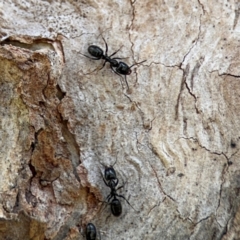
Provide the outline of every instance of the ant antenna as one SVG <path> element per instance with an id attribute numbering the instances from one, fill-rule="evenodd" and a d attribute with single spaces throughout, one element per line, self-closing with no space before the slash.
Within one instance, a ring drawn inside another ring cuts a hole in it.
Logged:
<path id="1" fill-rule="evenodd" d="M 112 166 L 113 167 L 116 163 L 118 159 L 117 158 L 118 156 L 116 154 L 116 160 Z"/>
<path id="2" fill-rule="evenodd" d="M 146 60 L 142 61 L 138 63 L 135 63 L 128 68 L 130 68 L 136 65 L 138 65 L 142 63 L 148 61 Z"/>

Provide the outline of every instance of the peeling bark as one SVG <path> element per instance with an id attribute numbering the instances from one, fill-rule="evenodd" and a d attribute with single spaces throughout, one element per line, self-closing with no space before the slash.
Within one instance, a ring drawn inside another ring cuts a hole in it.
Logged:
<path id="1" fill-rule="evenodd" d="M 1 3 L 0 18 L 0 127 L 0 181 L 0 239 L 16 239 L 55 240 L 86 239 L 84 231 L 88 222 L 94 223 L 103 239 L 132 239 L 231 240 L 239 238 L 239 198 L 240 180 L 239 146 L 240 106 L 239 102 L 240 54 L 239 50 L 240 8 L 238 1 L 209 2 L 204 0 L 186 1 L 72 1 L 28 1 L 8 0 Z M 87 49 L 89 45 L 96 45 L 106 51 L 102 35 L 108 44 L 108 56 L 119 49 L 115 56 L 130 66 L 136 62 L 147 61 L 132 68 L 132 74 L 127 76 L 130 89 L 122 88 L 121 77 L 110 70 L 109 63 L 100 71 L 103 61 L 94 61 L 80 54 L 88 55 Z M 114 168 L 119 179 L 119 186 L 124 185 L 119 191 L 131 204 L 133 209 L 121 198 L 123 212 L 117 219 L 111 213 L 109 204 L 104 203 L 110 191 L 102 179 L 105 167 L 115 164 Z"/>

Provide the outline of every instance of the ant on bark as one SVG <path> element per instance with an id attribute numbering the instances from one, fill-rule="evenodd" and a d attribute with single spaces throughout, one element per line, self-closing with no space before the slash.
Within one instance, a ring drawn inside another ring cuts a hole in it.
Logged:
<path id="1" fill-rule="evenodd" d="M 97 231 L 95 226 L 93 225 L 95 224 L 89 223 L 88 222 L 86 229 L 86 239 L 89 240 L 96 240 L 97 235 Z M 100 240 L 101 240 L 101 235 L 98 236 L 100 236 Z"/>
<path id="2" fill-rule="evenodd" d="M 90 57 L 84 54 L 79 53 L 84 56 L 93 60 L 98 60 L 103 59 L 105 60 L 103 66 L 98 70 L 100 70 L 105 67 L 106 62 L 109 62 L 110 64 L 111 69 L 115 72 L 114 73 L 122 77 L 121 75 L 124 75 L 124 79 L 126 83 L 128 89 L 129 91 L 129 86 L 126 77 L 126 75 L 130 75 L 132 71 L 131 68 L 136 65 L 138 65 L 146 61 L 147 60 L 142 61 L 138 63 L 132 64 L 134 65 L 129 66 L 125 63 L 120 61 L 121 62 L 116 61 L 119 59 L 123 59 L 121 58 L 110 58 L 113 56 L 122 48 L 119 49 L 109 56 L 108 55 L 108 47 L 107 43 L 103 37 L 102 35 L 105 45 L 105 54 L 104 52 L 101 48 L 95 45 L 91 45 L 88 47 L 88 51 L 91 56 L 93 56 L 94 57 Z"/>
<path id="3" fill-rule="evenodd" d="M 116 162 L 115 162 L 113 166 L 107 167 L 105 167 L 104 176 L 102 175 L 105 185 L 109 187 L 111 190 L 110 194 L 107 197 L 107 203 L 109 203 L 111 207 L 111 211 L 114 216 L 120 216 L 122 212 L 122 206 L 120 201 L 117 197 L 123 198 L 128 204 L 129 205 L 135 210 L 126 198 L 122 195 L 117 194 L 117 190 L 118 190 L 124 187 L 124 183 L 121 187 L 116 188 L 118 184 L 119 181 L 116 175 L 116 173 L 113 167 L 114 166 Z"/>

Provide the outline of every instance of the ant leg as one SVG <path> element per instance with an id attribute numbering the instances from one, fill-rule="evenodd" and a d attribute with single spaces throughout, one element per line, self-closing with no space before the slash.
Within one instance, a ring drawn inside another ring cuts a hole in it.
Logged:
<path id="1" fill-rule="evenodd" d="M 121 186 L 116 189 L 116 191 L 124 187 L 124 185 Z"/>
<path id="2" fill-rule="evenodd" d="M 114 166 L 115 165 L 117 161 L 117 157 L 116 156 L 116 160 L 112 166 L 113 168 Z"/>
<path id="3" fill-rule="evenodd" d="M 108 49 L 108 45 L 107 45 L 106 41 L 102 35 L 101 35 L 103 40 L 105 44 L 105 55 L 107 56 Z"/>
<path id="4" fill-rule="evenodd" d="M 97 70 L 99 71 L 104 68 L 105 65 L 107 61 L 105 61 L 102 67 L 99 69 Z"/>
<path id="5" fill-rule="evenodd" d="M 129 205 L 136 211 L 136 210 L 129 202 L 124 196 L 116 194 L 116 196 L 123 198 L 128 204 Z"/>
<path id="6" fill-rule="evenodd" d="M 106 204 L 103 209 L 103 211 L 106 207 L 106 206 L 110 204 L 109 202 L 101 201 L 99 201 Z"/>
<path id="7" fill-rule="evenodd" d="M 121 51 L 119 50 L 123 47 L 122 45 L 119 49 L 109 56 L 110 57 L 111 57 L 117 53 L 119 51 Z M 124 59 L 122 58 L 113 58 L 116 59 Z"/>
<path id="8" fill-rule="evenodd" d="M 144 61 L 137 63 L 134 64 L 129 67 L 130 68 L 136 65 L 138 65 L 142 63 L 147 61 L 148 60 L 144 60 Z"/>
<path id="9" fill-rule="evenodd" d="M 116 182 L 115 187 L 117 186 L 119 181 L 118 182 L 118 178 L 116 178 Z"/>
<path id="10" fill-rule="evenodd" d="M 101 175 L 106 186 L 110 187 L 108 183 L 106 181 L 101 171 L 100 169 L 100 171 Z"/>
<path id="11" fill-rule="evenodd" d="M 120 76 L 120 80 L 122 87 L 122 89 L 124 89 L 122 81 L 121 77 L 122 79 L 122 77 L 119 73 L 115 71 L 111 65 L 110 66 L 114 73 Z"/>
<path id="12" fill-rule="evenodd" d="M 105 185 L 109 187 L 109 184 L 105 181 L 104 176 L 103 178 Z"/>
<path id="13" fill-rule="evenodd" d="M 116 191 L 124 187 L 125 186 L 125 182 L 123 182 L 123 185 L 117 188 Z M 117 178 L 117 180 L 118 180 L 118 179 Z M 116 184 L 116 186 L 117 186 L 117 185 Z"/>
<path id="14" fill-rule="evenodd" d="M 109 194 L 106 199 L 106 203 L 109 203 L 111 196 L 111 194 Z"/>
<path id="15" fill-rule="evenodd" d="M 107 202 L 109 203 L 111 199 L 112 198 L 115 196 L 110 193 L 107 197 Z"/>
<path id="16" fill-rule="evenodd" d="M 124 79 L 126 83 L 127 87 L 128 91 L 129 90 L 129 86 L 126 78 L 126 74 Z M 119 73 L 114 70 L 112 66 L 111 65 L 111 69 L 118 75 L 122 78 L 122 77 Z M 122 85 L 122 89 L 124 89 L 123 86 L 122 80 L 120 80 Z"/>
<path id="17" fill-rule="evenodd" d="M 102 35 L 102 37 L 105 43 L 106 48 L 105 55 L 107 56 L 108 49 L 108 45 L 107 45 L 106 41 Z M 110 57 L 116 54 L 123 46 L 122 45 L 119 49 L 109 56 Z M 120 59 L 120 58 L 119 57 L 119 59 Z"/>
<path id="18" fill-rule="evenodd" d="M 126 75 L 124 75 L 125 79 L 124 77 L 128 90 L 129 90 L 129 86 L 126 78 Z"/>
<path id="19" fill-rule="evenodd" d="M 110 193 L 107 197 L 106 200 L 107 201 L 99 201 L 105 203 L 110 204 L 110 200 L 114 197 L 114 195 Z"/>
<path id="20" fill-rule="evenodd" d="M 108 167 L 100 161 L 99 162 L 104 168 Z M 103 175 L 101 171 L 102 177 Z M 99 169 L 100 169 L 100 168 L 99 167 Z"/>
<path id="21" fill-rule="evenodd" d="M 102 35 L 102 37 L 103 39 L 105 43 L 106 49 L 105 54 L 107 57 L 108 47 L 108 46 L 104 38 L 103 37 Z M 110 57 L 116 54 L 123 46 L 122 45 L 119 49 L 109 56 Z M 119 59 L 120 59 L 120 58 L 119 57 Z"/>
<path id="22" fill-rule="evenodd" d="M 78 53 L 90 59 L 95 60 L 100 60 L 102 58 L 93 58 L 81 53 Z"/>
<path id="23" fill-rule="evenodd" d="M 128 59 L 126 58 L 111 58 L 116 60 L 117 59 L 123 60 L 121 59 Z"/>
<path id="24" fill-rule="evenodd" d="M 128 57 L 123 57 L 125 58 L 111 58 L 114 59 L 120 59 L 120 60 L 124 59 L 128 59 Z M 112 56 L 112 55 L 111 54 L 111 56 Z"/>

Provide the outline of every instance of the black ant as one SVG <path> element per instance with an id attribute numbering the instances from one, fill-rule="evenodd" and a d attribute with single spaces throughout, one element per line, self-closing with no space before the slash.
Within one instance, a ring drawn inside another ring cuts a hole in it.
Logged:
<path id="1" fill-rule="evenodd" d="M 135 210 L 131 205 L 127 199 L 122 195 L 117 194 L 117 190 L 118 190 L 124 187 L 124 185 L 121 186 L 116 189 L 117 184 L 118 186 L 118 182 L 119 182 L 114 169 L 113 166 L 109 166 L 111 167 L 105 167 L 104 175 L 103 179 L 106 186 L 108 186 L 111 190 L 110 194 L 107 197 L 107 201 L 110 205 L 111 207 L 111 211 L 114 216 L 120 216 L 122 212 L 122 207 L 121 203 L 117 197 L 123 198 L 131 207 Z M 116 163 L 115 161 L 114 165 Z M 112 202 L 111 200 L 112 198 Z"/>
<path id="2" fill-rule="evenodd" d="M 119 49 L 109 56 L 108 55 L 108 46 L 104 38 L 102 37 L 104 41 L 105 45 L 105 55 L 101 48 L 95 45 L 90 45 L 88 48 L 88 50 L 89 54 L 93 56 L 94 58 L 88 56 L 83 54 L 80 55 L 82 55 L 93 60 L 97 60 L 104 59 L 105 61 L 103 65 L 99 70 L 100 70 L 105 66 L 106 62 L 109 62 L 110 64 L 111 69 L 118 75 L 121 77 L 123 77 L 120 75 L 124 75 L 124 79 L 126 83 L 128 89 L 129 91 L 129 86 L 126 77 L 126 75 L 130 75 L 132 71 L 131 68 L 136 65 L 138 65 L 146 61 L 147 60 L 141 61 L 143 62 L 136 63 L 130 66 L 123 62 L 118 62 L 117 59 L 123 59 L 121 58 L 110 58 L 113 56 L 122 48 Z"/>
<path id="3" fill-rule="evenodd" d="M 89 240 L 96 240 L 97 231 L 95 226 L 93 225 L 95 224 L 89 223 L 88 222 L 86 229 L 86 239 Z M 101 240 L 101 236 L 100 234 L 100 238 Z"/>
<path id="4" fill-rule="evenodd" d="M 134 65 L 128 66 L 127 64 L 123 62 L 119 62 L 117 68 L 116 66 L 116 71 L 113 70 L 115 73 L 121 77 L 121 75 L 124 75 L 124 79 L 126 83 L 128 89 L 129 91 L 129 87 L 126 77 L 126 75 L 130 75 L 132 71 L 131 68 L 136 65 L 138 65 L 142 63 L 147 61 L 148 60 L 143 60 L 145 61 L 142 61 L 138 63 L 132 64 Z"/>
<path id="5" fill-rule="evenodd" d="M 116 177 L 116 173 L 113 167 L 114 166 L 109 166 L 111 167 L 106 167 L 104 173 L 104 178 L 103 178 L 105 185 L 107 185 L 110 189 L 115 188 L 118 184 L 118 178 Z"/>

